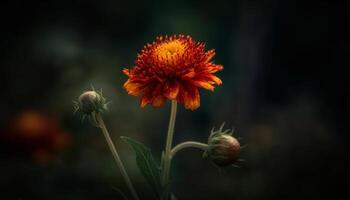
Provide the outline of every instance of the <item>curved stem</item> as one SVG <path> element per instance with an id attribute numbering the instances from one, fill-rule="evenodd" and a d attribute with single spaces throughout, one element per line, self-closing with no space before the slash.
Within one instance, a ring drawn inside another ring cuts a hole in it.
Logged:
<path id="1" fill-rule="evenodd" d="M 104 121 L 99 113 L 97 113 L 96 116 L 96 118 L 99 128 L 101 128 L 103 135 L 104 135 L 109 147 L 112 154 L 122 175 L 125 180 L 128 187 L 132 195 L 135 200 L 139 200 L 139 198 L 129 177 L 122 162 L 118 153 L 113 143 L 109 133 L 105 125 Z"/>
<path id="2" fill-rule="evenodd" d="M 203 143 L 192 141 L 188 141 L 181 143 L 175 146 L 171 151 L 171 158 L 173 158 L 177 152 L 183 149 L 193 147 L 191 148 L 196 148 L 200 149 L 204 151 L 207 150 L 208 146 L 208 145 Z"/>
<path id="3" fill-rule="evenodd" d="M 177 108 L 177 103 L 174 99 L 171 102 L 171 110 L 169 124 L 168 129 L 166 142 L 165 153 L 163 159 L 163 164 L 164 162 L 162 173 L 162 185 L 164 189 L 164 194 L 162 195 L 162 199 L 167 200 L 168 200 L 170 192 L 169 187 L 169 177 L 171 162 L 171 152 L 173 137 Z"/>

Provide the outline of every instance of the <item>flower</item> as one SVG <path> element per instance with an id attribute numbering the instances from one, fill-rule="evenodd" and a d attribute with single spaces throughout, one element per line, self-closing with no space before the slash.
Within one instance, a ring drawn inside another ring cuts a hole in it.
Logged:
<path id="1" fill-rule="evenodd" d="M 22 156 L 26 157 L 28 156 L 41 163 L 49 160 L 54 159 L 56 154 L 62 151 L 71 144 L 72 140 L 71 135 L 64 130 L 56 117 L 39 111 L 32 110 L 28 110 L 17 114 L 12 118 L 9 121 L 4 130 L 4 134 L 0 134 L 5 140 L 7 144 L 9 144 L 11 155 Z"/>
<path id="2" fill-rule="evenodd" d="M 110 102 L 107 102 L 106 98 L 104 96 L 103 98 L 102 90 L 96 92 L 93 88 L 92 90 L 83 92 L 80 96 L 79 95 L 78 101 L 73 101 L 74 111 L 74 112 L 78 112 L 83 115 L 82 116 L 82 122 L 87 117 L 92 125 L 99 127 L 99 124 L 97 120 L 97 114 L 107 111 L 107 107 Z"/>
<path id="3" fill-rule="evenodd" d="M 106 99 L 103 97 L 102 92 L 98 92 L 94 90 L 90 90 L 92 91 L 87 91 L 83 93 L 79 96 L 78 101 L 73 101 L 74 105 L 76 111 L 79 111 L 86 115 L 89 115 L 94 112 L 103 112 L 107 110 L 107 106 L 109 102 L 106 102 Z"/>
<path id="4" fill-rule="evenodd" d="M 124 69 L 123 71 L 129 78 L 124 84 L 125 90 L 131 95 L 140 96 L 140 106 L 144 107 L 148 104 L 157 107 L 162 105 L 168 100 L 175 100 L 180 103 L 184 104 L 185 108 L 193 110 L 197 109 L 200 105 L 200 97 L 198 87 L 213 91 L 215 85 L 219 85 L 223 82 L 216 76 L 212 74 L 223 69 L 222 65 L 213 64 L 212 59 L 215 54 L 215 50 L 205 51 L 205 44 L 193 40 L 190 36 L 178 35 L 173 36 L 157 37 L 156 41 L 151 44 L 146 45 L 136 59 L 135 66 L 131 69 Z"/>
<path id="5" fill-rule="evenodd" d="M 228 129 L 224 131 L 223 132 L 223 128 L 224 124 L 223 123 L 218 131 L 212 131 L 208 140 L 208 147 L 205 153 L 204 152 L 204 157 L 208 157 L 217 165 L 221 167 L 225 166 L 232 165 L 238 161 L 239 156 L 241 147 L 240 144 L 237 139 L 232 136 L 234 130 Z"/>

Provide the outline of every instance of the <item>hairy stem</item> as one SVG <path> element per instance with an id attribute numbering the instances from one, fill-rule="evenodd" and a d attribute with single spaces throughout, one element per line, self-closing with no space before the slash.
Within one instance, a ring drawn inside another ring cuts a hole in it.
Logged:
<path id="1" fill-rule="evenodd" d="M 164 189 L 164 194 L 162 195 L 162 199 L 164 200 L 168 200 L 169 198 L 170 191 L 169 184 L 170 186 L 169 181 L 171 162 L 171 152 L 173 137 L 177 108 L 177 103 L 174 99 L 171 102 L 171 110 L 169 123 L 167 135 L 165 151 L 163 163 L 164 163 L 162 171 L 162 185 Z"/>
<path id="2" fill-rule="evenodd" d="M 96 118 L 99 128 L 101 128 L 103 135 L 104 135 L 109 147 L 111 152 L 124 179 L 132 195 L 134 200 L 139 200 L 139 198 L 133 185 L 126 171 L 124 166 L 116 149 L 113 143 L 109 133 L 105 125 L 104 121 L 99 113 L 97 113 L 96 116 Z"/>
<path id="3" fill-rule="evenodd" d="M 175 146 L 171 151 L 171 158 L 173 158 L 177 152 L 183 149 L 188 148 L 196 148 L 200 149 L 204 151 L 207 150 L 208 146 L 208 145 L 203 143 L 192 141 L 187 141 L 182 143 L 181 143 Z"/>

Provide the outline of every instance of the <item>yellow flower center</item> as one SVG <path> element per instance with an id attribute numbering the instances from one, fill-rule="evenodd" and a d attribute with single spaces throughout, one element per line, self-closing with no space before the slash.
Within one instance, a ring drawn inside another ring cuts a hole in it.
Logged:
<path id="1" fill-rule="evenodd" d="M 160 59 L 165 59 L 168 61 L 174 61 L 175 58 L 176 60 L 176 56 L 182 56 L 185 50 L 185 46 L 181 41 L 177 40 L 172 40 L 174 41 L 166 42 L 164 43 L 159 45 L 155 50 L 155 54 L 156 56 L 162 58 Z"/>

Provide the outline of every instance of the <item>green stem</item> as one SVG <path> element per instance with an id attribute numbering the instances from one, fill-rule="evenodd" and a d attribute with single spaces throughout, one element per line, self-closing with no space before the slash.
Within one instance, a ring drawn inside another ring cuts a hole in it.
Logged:
<path id="1" fill-rule="evenodd" d="M 171 158 L 173 158 L 177 152 L 183 149 L 188 148 L 196 148 L 200 149 L 204 151 L 207 150 L 208 146 L 208 144 L 201 143 L 199 142 L 191 141 L 188 141 L 181 143 L 175 146 L 171 151 Z"/>
<path id="2" fill-rule="evenodd" d="M 163 163 L 164 163 L 162 173 L 162 185 L 165 191 L 161 198 L 164 200 L 168 200 L 170 194 L 169 181 L 171 162 L 171 152 L 173 137 L 177 108 L 177 103 L 174 99 L 171 102 L 171 110 L 169 123 L 167 135 L 165 151 Z"/>
<path id="3" fill-rule="evenodd" d="M 116 149 L 113 143 L 109 133 L 105 125 L 104 121 L 99 113 L 96 114 L 96 119 L 99 127 L 101 128 L 103 135 L 104 135 L 109 147 L 111 152 L 124 179 L 132 195 L 135 200 L 139 200 L 139 198 L 127 173 L 124 166 Z"/>

